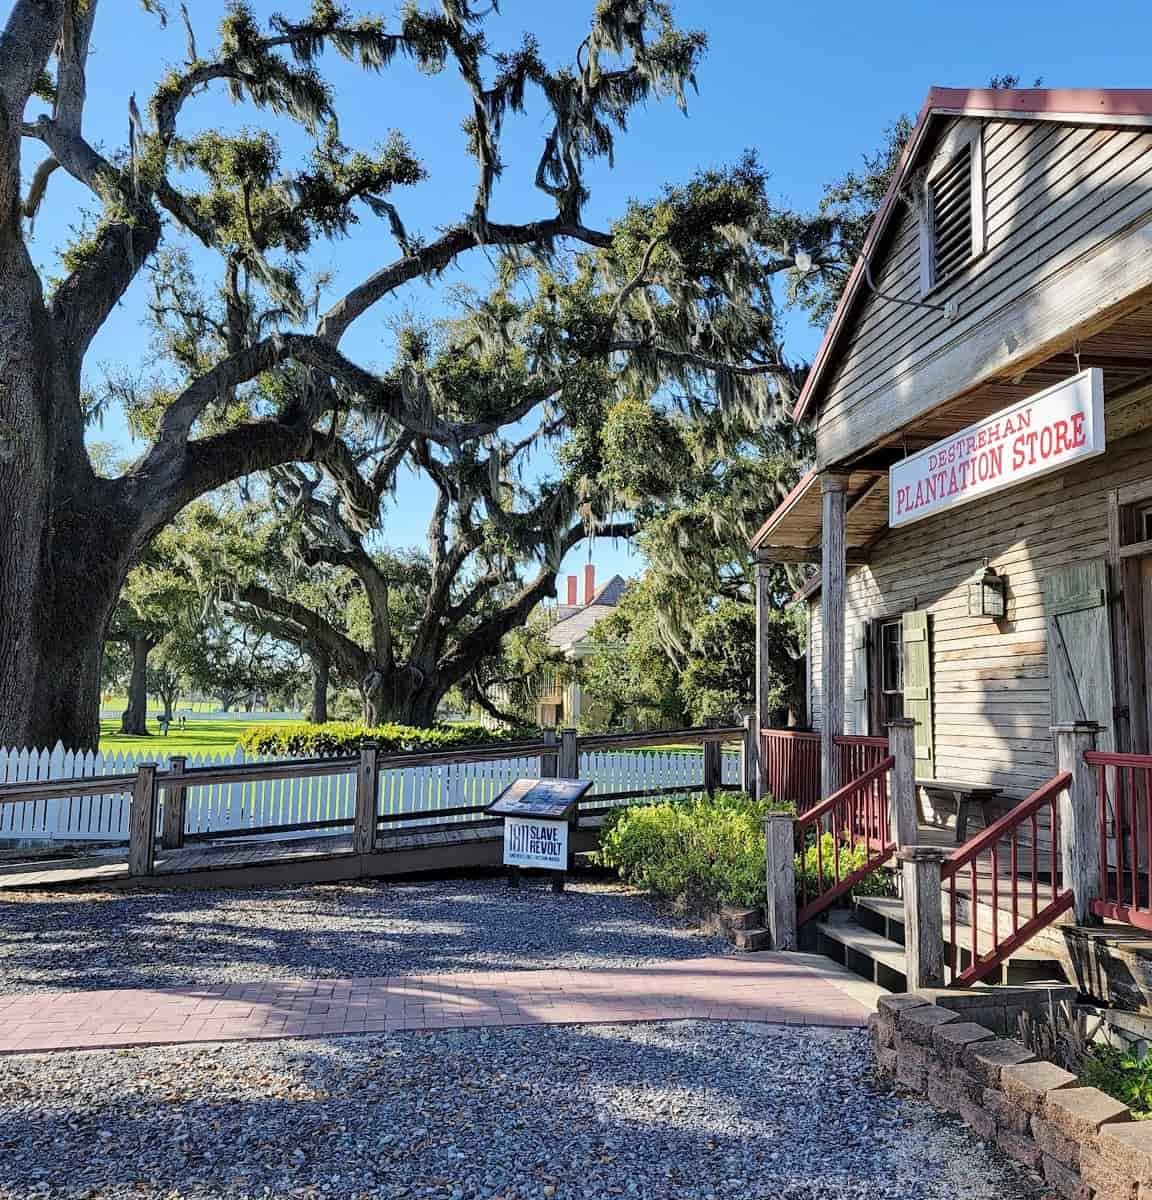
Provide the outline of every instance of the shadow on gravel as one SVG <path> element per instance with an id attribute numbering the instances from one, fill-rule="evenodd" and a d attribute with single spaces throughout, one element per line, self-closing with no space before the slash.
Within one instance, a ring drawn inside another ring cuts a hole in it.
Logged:
<path id="1" fill-rule="evenodd" d="M 0 1195 L 156 1196 L 344 1195 L 463 1197 L 695 1197 L 815 1200 L 1018 1200 L 1037 1195 L 1021 1173 L 996 1161 L 956 1123 L 935 1117 L 927 1106 L 876 1093 L 869 1086 L 864 1036 L 690 1024 L 661 1026 L 512 1030 L 161 1050 L 0 1060 Z"/>
<path id="2" fill-rule="evenodd" d="M 0 991 L 187 986 L 281 978 L 335 978 L 476 970 L 513 970 L 545 966 L 599 967 L 716 953 L 723 943 L 671 922 L 644 897 L 623 892 L 571 890 L 558 896 L 544 888 L 508 889 L 501 880 L 390 884 L 342 884 L 202 892 L 140 892 L 98 897 L 85 895 L 0 901 Z"/>

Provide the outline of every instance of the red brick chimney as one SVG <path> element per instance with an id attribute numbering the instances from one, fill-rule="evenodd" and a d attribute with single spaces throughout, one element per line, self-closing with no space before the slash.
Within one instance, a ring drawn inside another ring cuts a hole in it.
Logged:
<path id="1" fill-rule="evenodd" d="M 576 607 L 578 603 L 577 596 L 578 579 L 574 574 L 567 577 L 567 606 Z"/>
<path id="2" fill-rule="evenodd" d="M 595 565 L 590 563 L 584 566 L 584 582 L 585 594 L 584 605 L 591 604 L 595 593 Z"/>

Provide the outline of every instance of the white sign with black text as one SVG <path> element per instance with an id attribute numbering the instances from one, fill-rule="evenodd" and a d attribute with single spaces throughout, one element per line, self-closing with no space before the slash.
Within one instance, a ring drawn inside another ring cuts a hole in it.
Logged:
<path id="1" fill-rule="evenodd" d="M 889 527 L 907 524 L 1105 452 L 1103 377 L 1099 367 L 1088 369 L 956 433 L 901 460 L 889 469 Z"/>
<path id="2" fill-rule="evenodd" d="M 568 864 L 568 822 L 516 817 L 506 817 L 504 823 L 504 865 L 528 868 L 539 868 L 566 871 Z"/>

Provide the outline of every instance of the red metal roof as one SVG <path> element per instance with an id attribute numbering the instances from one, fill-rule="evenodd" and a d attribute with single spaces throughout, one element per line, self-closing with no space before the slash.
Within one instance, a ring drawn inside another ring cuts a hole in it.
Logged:
<path id="1" fill-rule="evenodd" d="M 930 90 L 898 164 L 886 196 L 872 224 L 805 383 L 793 414 L 798 423 L 805 415 L 849 316 L 864 278 L 863 265 L 876 248 L 895 208 L 901 185 L 914 162 L 933 119 L 940 116 L 1012 115 L 1048 120 L 1066 119 L 1104 123 L 1142 118 L 1141 123 L 1152 123 L 1152 89 L 968 89 L 935 87 Z"/>

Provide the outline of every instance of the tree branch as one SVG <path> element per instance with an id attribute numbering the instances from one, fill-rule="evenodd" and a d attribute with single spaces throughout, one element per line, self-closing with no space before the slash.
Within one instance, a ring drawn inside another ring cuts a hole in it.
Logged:
<path id="1" fill-rule="evenodd" d="M 297 625 L 314 641 L 325 648 L 340 664 L 343 672 L 357 679 L 363 678 L 373 666 L 371 655 L 354 641 L 312 610 L 295 601 L 277 594 L 261 584 L 249 583 L 236 588 L 233 601 L 240 605 L 247 605 Z"/>
<path id="2" fill-rule="evenodd" d="M 43 72 L 60 36 L 67 0 L 15 0 L 0 36 L 0 225 L 9 230 L 17 230 L 20 218 L 21 144 L 24 110 Z"/>
<path id="3" fill-rule="evenodd" d="M 407 282 L 440 272 L 465 251 L 482 246 L 512 246 L 539 243 L 546 245 L 557 239 L 570 239 L 600 248 L 610 248 L 612 236 L 557 217 L 518 225 L 488 223 L 480 233 L 466 226 L 458 226 L 449 230 L 434 242 L 378 271 L 348 293 L 324 314 L 317 329 L 317 335 L 334 344 L 339 342 L 350 325 L 381 299 Z"/>

